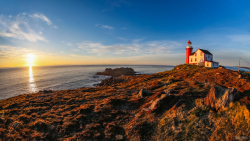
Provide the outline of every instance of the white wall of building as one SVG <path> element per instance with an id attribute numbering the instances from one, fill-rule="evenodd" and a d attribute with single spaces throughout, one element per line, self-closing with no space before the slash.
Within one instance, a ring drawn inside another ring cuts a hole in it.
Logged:
<path id="1" fill-rule="evenodd" d="M 198 49 L 194 54 L 189 56 L 189 63 L 193 64 L 194 63 L 204 63 L 204 55 L 205 55 L 202 51 Z"/>
<path id="2" fill-rule="evenodd" d="M 197 61 L 195 61 L 195 56 L 194 55 L 190 55 L 189 58 L 189 62 L 190 64 L 197 63 Z"/>
<path id="3" fill-rule="evenodd" d="M 217 62 L 215 62 L 205 61 L 205 67 L 219 67 L 219 63 Z"/>
<path id="4" fill-rule="evenodd" d="M 212 67 L 212 62 L 206 61 L 205 62 L 205 67 Z"/>
<path id="5" fill-rule="evenodd" d="M 204 64 L 205 66 L 206 67 L 219 67 L 219 63 L 217 62 L 212 62 L 213 60 L 213 55 L 208 54 L 204 54 L 199 48 L 194 54 L 189 56 L 189 63 L 192 64 L 206 63 Z"/>

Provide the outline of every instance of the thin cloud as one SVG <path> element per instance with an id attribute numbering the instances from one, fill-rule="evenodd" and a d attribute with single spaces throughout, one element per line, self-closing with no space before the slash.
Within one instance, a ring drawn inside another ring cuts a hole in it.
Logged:
<path id="1" fill-rule="evenodd" d="M 78 49 L 73 48 L 70 50 L 75 51 L 81 51 Z"/>
<path id="2" fill-rule="evenodd" d="M 86 59 L 87 58 L 88 59 L 95 58 L 92 56 L 81 55 L 75 54 L 70 54 L 69 56 L 78 58 L 82 58 L 82 57 Z"/>
<path id="3" fill-rule="evenodd" d="M 127 41 L 129 39 L 121 37 L 116 37 L 119 39 L 123 41 Z"/>
<path id="4" fill-rule="evenodd" d="M 229 38 L 233 41 L 239 42 L 245 44 L 250 44 L 250 35 L 246 34 L 244 35 L 229 35 L 228 38 Z"/>
<path id="5" fill-rule="evenodd" d="M 57 29 L 58 27 L 57 26 L 53 26 L 53 28 Z"/>
<path id="6" fill-rule="evenodd" d="M 143 44 L 134 43 L 126 44 L 105 45 L 104 45 L 100 43 L 96 43 L 87 41 L 80 43 L 77 44 L 79 49 L 84 50 L 84 52 L 91 53 L 101 54 L 105 53 L 114 54 L 124 54 L 132 56 L 140 55 L 145 54 L 165 54 L 173 52 L 177 49 L 179 49 L 183 47 L 183 45 L 177 42 L 171 41 L 152 41 L 146 42 Z"/>
<path id="7" fill-rule="evenodd" d="M 30 15 L 30 17 L 38 18 L 46 22 L 47 22 L 48 25 L 51 25 L 52 23 L 45 15 L 41 14 L 32 14 L 34 15 Z"/>
<path id="8" fill-rule="evenodd" d="M 27 16 L 30 14 L 22 13 L 24 14 L 19 14 L 16 16 L 10 19 L 5 17 L 1 15 L 0 18 L 0 25 L 2 25 L 2 27 L 0 30 L 0 36 L 5 37 L 13 38 L 17 39 L 26 40 L 33 42 L 40 41 L 38 40 L 47 42 L 47 40 L 40 34 L 43 32 L 40 32 L 36 33 L 31 27 L 29 22 L 31 21 Z M 44 18 L 46 16 L 40 16 L 41 18 L 43 17 L 43 19 L 48 21 L 48 19 Z M 34 15 L 36 15 L 35 13 Z"/>
<path id="9" fill-rule="evenodd" d="M 38 50 L 34 50 L 21 47 L 16 47 L 10 46 L 0 45 L 0 56 L 4 57 L 4 59 L 16 59 L 25 58 L 27 54 L 32 53 L 36 56 L 39 57 L 48 58 L 46 57 L 59 58 L 64 58 L 69 56 L 65 55 L 67 56 L 63 55 L 60 55 L 58 52 L 58 54 L 43 52 Z"/>
<path id="10" fill-rule="evenodd" d="M 17 23 L 14 23 L 8 27 L 7 31 L 1 32 L 0 31 L 0 36 L 5 37 L 9 37 L 19 39 L 24 39 L 32 42 L 36 42 L 37 40 L 46 41 L 48 41 L 45 38 L 35 33 L 33 30 L 29 29 L 29 31 L 30 32 L 26 33 L 20 28 L 20 24 L 21 25 L 23 24 L 21 23 L 15 22 Z"/>
<path id="11" fill-rule="evenodd" d="M 12 59 L 18 57 L 25 57 L 26 54 L 27 56 L 27 54 L 32 52 L 33 51 L 26 48 L 16 47 L 1 45 L 0 46 L 0 51 L 1 49 L 0 56 L 4 56 L 6 60 L 7 59 Z"/>
<path id="12" fill-rule="evenodd" d="M 115 28 L 107 25 L 102 25 L 102 27 L 100 28 L 107 29 L 113 29 Z"/>
<path id="13" fill-rule="evenodd" d="M 72 44 L 70 43 L 66 43 L 67 46 L 72 46 Z"/>
<path id="14" fill-rule="evenodd" d="M 140 39 L 135 39 L 131 41 L 135 43 L 136 43 L 141 41 L 145 39 L 143 38 L 138 38 Z"/>

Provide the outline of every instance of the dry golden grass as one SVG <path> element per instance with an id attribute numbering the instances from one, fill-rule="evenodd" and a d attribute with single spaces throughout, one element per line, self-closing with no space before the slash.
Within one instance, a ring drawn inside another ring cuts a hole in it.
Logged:
<path id="1" fill-rule="evenodd" d="M 248 73 L 242 72 L 240 73 L 222 68 L 218 69 L 212 69 L 189 65 L 179 65 L 172 70 L 149 75 L 131 76 L 128 81 L 107 86 L 90 88 L 83 88 L 71 90 L 54 91 L 50 93 L 45 93 L 41 92 L 34 94 L 22 95 L 0 101 L 0 138 L 4 140 L 106 140 L 235 140 L 235 136 L 249 136 L 250 132 L 249 110 L 250 108 L 250 85 Z M 217 111 L 205 106 L 203 101 L 212 86 L 233 87 L 237 88 L 240 92 L 235 96 L 234 104 L 223 111 Z M 171 95 L 164 98 L 156 105 L 154 109 L 147 111 L 143 109 L 151 106 L 152 102 L 158 99 L 163 95 L 167 89 L 173 89 Z M 137 93 L 144 87 L 151 94 L 144 98 L 140 97 Z"/>

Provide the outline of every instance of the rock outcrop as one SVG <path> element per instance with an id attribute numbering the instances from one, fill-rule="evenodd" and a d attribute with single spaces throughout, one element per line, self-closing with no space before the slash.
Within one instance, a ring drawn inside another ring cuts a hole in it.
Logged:
<path id="1" fill-rule="evenodd" d="M 233 102 L 235 96 L 238 92 L 239 91 L 235 88 L 231 88 L 225 89 L 219 86 L 220 87 L 212 87 L 209 92 L 204 101 L 206 102 L 204 104 L 211 107 L 216 109 L 217 110 L 221 108 L 223 108 L 227 106 L 229 106 L 229 104 Z"/>
<path id="2" fill-rule="evenodd" d="M 144 108 L 143 111 L 150 111 L 154 109 L 159 105 L 166 99 L 169 98 L 167 99 L 172 99 L 173 97 L 174 96 L 170 96 L 171 92 L 173 92 L 173 90 L 171 89 L 164 90 L 167 91 L 165 93 L 167 94 L 161 94 L 161 97 L 151 101 L 150 103 L 152 104 L 147 108 Z M 143 89 L 140 90 L 143 91 Z"/>
<path id="3" fill-rule="evenodd" d="M 134 75 L 137 73 L 131 68 L 126 68 L 120 67 L 122 68 L 117 68 L 113 69 L 109 68 L 106 68 L 104 72 L 97 72 L 96 75 L 101 75 L 114 76 L 129 75 Z"/>
<path id="4" fill-rule="evenodd" d="M 94 86 L 100 86 L 98 87 L 106 86 L 110 86 L 117 83 L 126 82 L 130 81 L 131 77 L 130 79 L 130 76 L 126 76 L 122 75 L 123 76 L 113 76 L 109 78 L 103 80 L 99 83 L 98 84 L 94 84 Z"/>
<path id="5" fill-rule="evenodd" d="M 149 95 L 150 93 L 146 90 L 143 88 L 139 91 L 139 96 L 143 98 Z"/>

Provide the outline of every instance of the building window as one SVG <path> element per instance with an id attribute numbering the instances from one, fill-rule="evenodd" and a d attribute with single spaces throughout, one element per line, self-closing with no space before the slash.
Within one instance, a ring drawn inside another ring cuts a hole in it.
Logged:
<path id="1" fill-rule="evenodd" d="M 192 63 L 192 59 L 191 57 L 191 61 Z"/>
<path id="2" fill-rule="evenodd" d="M 207 64 L 207 68 L 209 66 L 208 62 Z"/>
<path id="3" fill-rule="evenodd" d="M 202 57 L 202 52 L 200 54 Z"/>
<path id="4" fill-rule="evenodd" d="M 195 56 L 197 56 L 197 53 L 195 53 Z"/>
<path id="5" fill-rule="evenodd" d="M 195 63 L 197 60 L 197 58 L 195 58 Z"/>
<path id="6" fill-rule="evenodd" d="M 205 60 L 207 61 L 207 56 Z"/>
<path id="7" fill-rule="evenodd" d="M 211 55 L 208 55 L 208 59 L 210 56 Z"/>

